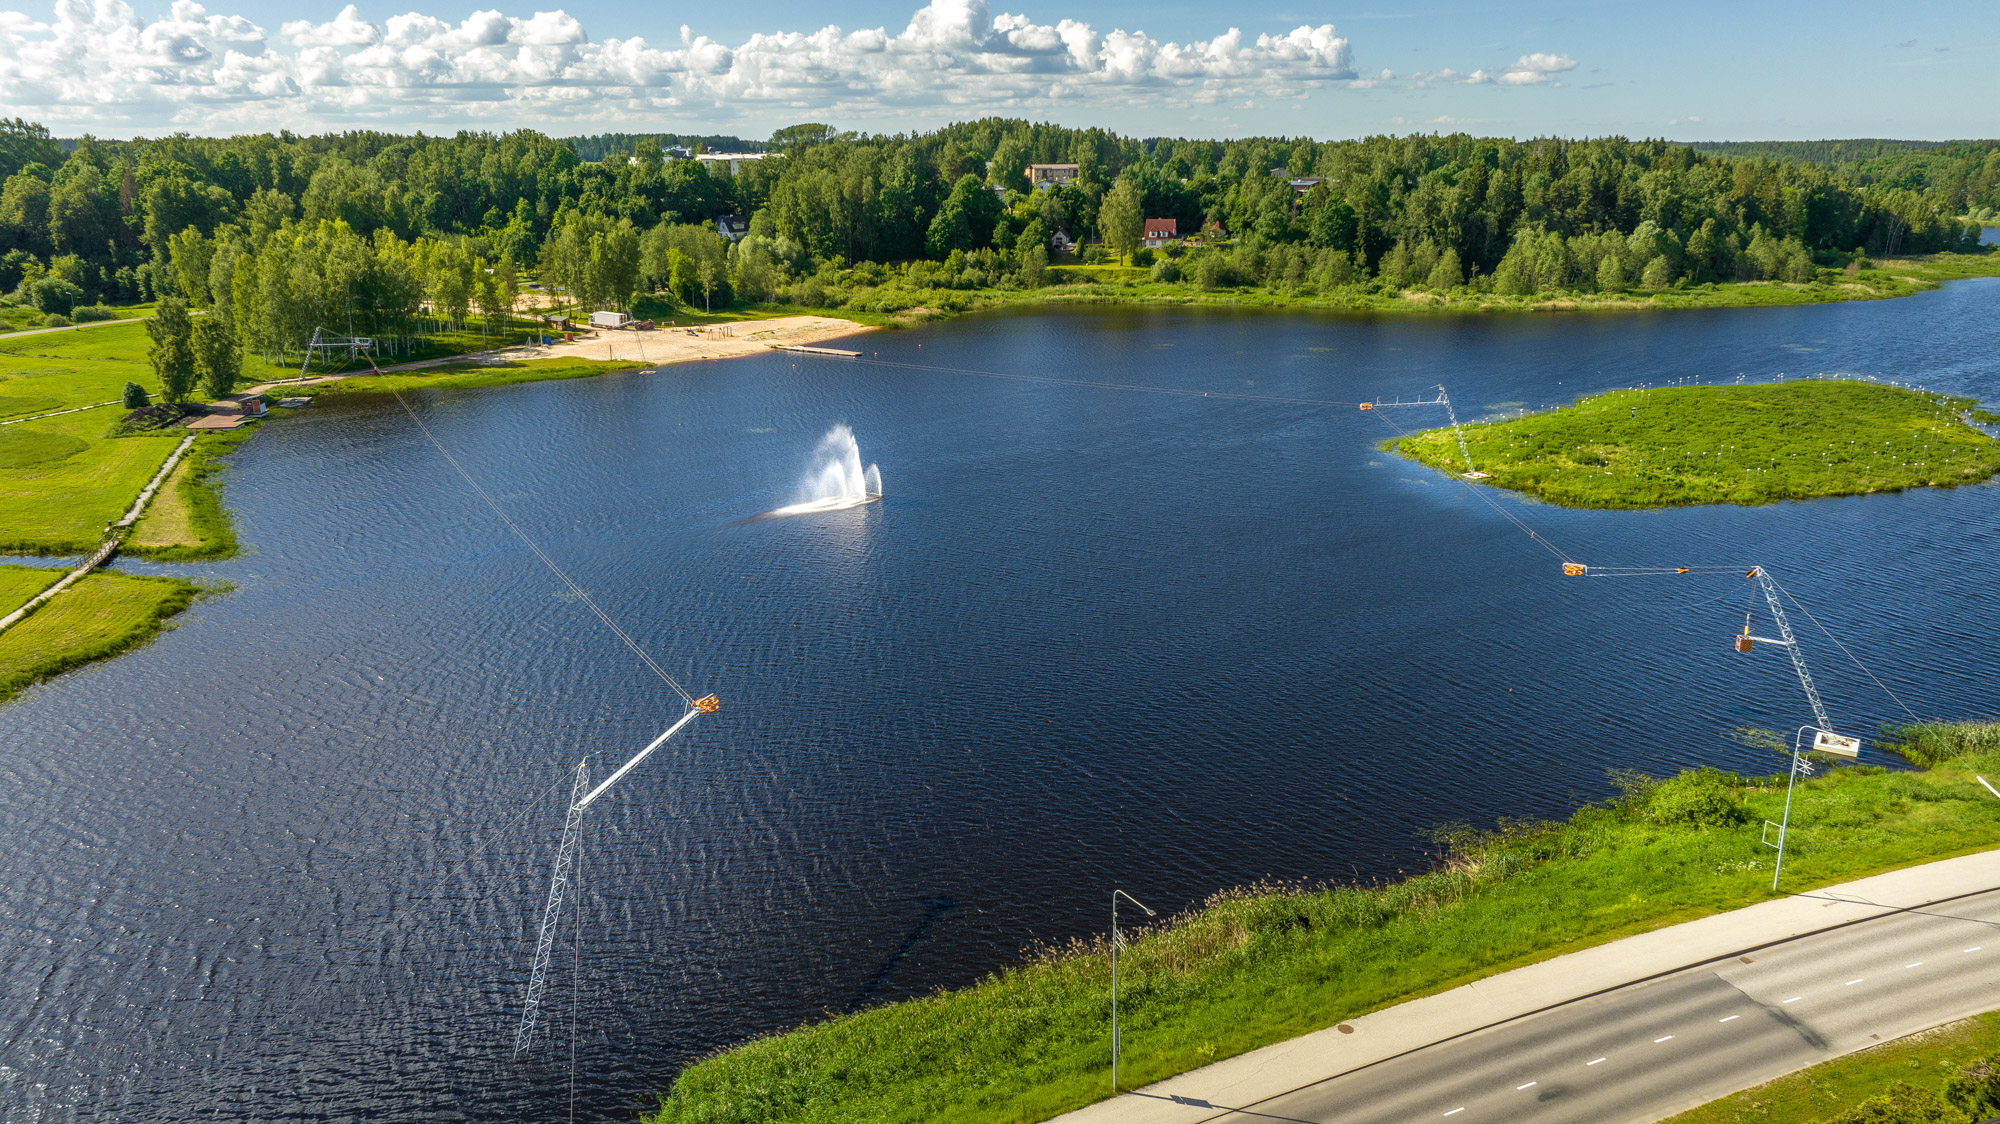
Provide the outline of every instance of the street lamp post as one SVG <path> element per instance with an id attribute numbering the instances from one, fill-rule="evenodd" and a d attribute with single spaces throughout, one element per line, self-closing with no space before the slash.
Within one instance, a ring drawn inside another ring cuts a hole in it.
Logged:
<path id="1" fill-rule="evenodd" d="M 1115 1095 L 1118 1091 L 1118 1065 L 1121 1043 L 1118 1021 L 1118 955 L 1122 941 L 1117 920 L 1118 900 L 1121 896 L 1144 911 L 1149 917 L 1158 915 L 1154 911 L 1121 889 L 1115 889 L 1111 897 L 1111 910 L 1112 1040 L 1111 1084 Z"/>
<path id="2" fill-rule="evenodd" d="M 1773 891 L 1777 891 L 1781 875 L 1793 793 L 1801 765 L 1802 744 L 1805 732 L 1811 730 L 1819 733 L 1819 728 L 1811 726 L 1801 726 L 1796 734 L 1785 808 L 1776 847 L 1778 854 L 1774 868 Z"/>

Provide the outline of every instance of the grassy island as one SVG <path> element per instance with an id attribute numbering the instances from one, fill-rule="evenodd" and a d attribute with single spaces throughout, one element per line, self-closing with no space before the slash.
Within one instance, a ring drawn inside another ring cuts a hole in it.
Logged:
<path id="1" fill-rule="evenodd" d="M 1964 484 L 1985 480 L 2000 471 L 2000 443 L 1970 424 L 1967 418 L 1993 419 L 1966 399 L 1851 380 L 1807 380 L 1787 383 L 1622 390 L 1580 400 L 1573 406 L 1520 418 L 1472 423 L 1462 429 L 1475 468 L 1490 474 L 1492 483 L 1568 507 L 1637 508 L 1713 503 L 1746 504 Z M 1462 473 L 1466 467 L 1450 428 L 1421 432 L 1392 443 L 1399 452 L 1432 467 Z"/>
<path id="2" fill-rule="evenodd" d="M 1555 823 L 1509 823 L 1499 831 L 1442 830 L 1435 870 L 1392 885 L 1253 887 L 1217 894 L 1203 906 L 1134 937 L 1120 963 L 1125 1080 L 1134 1086 L 1495 973 L 1626 935 L 1770 899 L 1771 852 L 1759 843 L 1759 821 L 1779 816 L 1785 777 L 1749 778 L 1703 769 L 1661 781 L 1626 773 L 1616 778 L 1622 795 Z M 1108 957 L 1102 942 L 1043 949 L 967 988 L 832 1019 L 725 1051 L 682 1072 L 651 1124 L 903 1121 L 1038 1121 L 1107 1096 Z M 1793 809 L 1788 892 L 2000 845 L 2000 806 L 1974 780 L 1975 771 L 2000 771 L 2000 724 L 1945 724 L 1897 733 L 1896 746 L 1928 769 L 1892 772 L 1869 766 L 1838 768 L 1801 784 Z"/>

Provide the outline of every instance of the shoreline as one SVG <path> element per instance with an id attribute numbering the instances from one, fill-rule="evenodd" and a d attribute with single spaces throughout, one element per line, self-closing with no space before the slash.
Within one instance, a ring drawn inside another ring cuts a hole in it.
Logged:
<path id="1" fill-rule="evenodd" d="M 1732 281 L 1648 292 L 1625 290 L 1609 294 L 1567 291 L 1508 296 L 1463 287 L 1443 293 L 1411 288 L 1386 294 L 1370 286 L 1349 286 L 1324 294 L 1237 287 L 1204 290 L 1188 282 L 1154 282 L 1145 268 L 1106 264 L 1049 266 L 1050 274 L 1072 280 L 1035 288 L 913 289 L 891 283 L 843 289 L 842 304 L 829 306 L 768 305 L 832 316 L 864 316 L 890 326 L 942 319 L 973 312 L 1071 304 L 1253 308 L 1284 311 L 1426 315 L 1555 312 L 1647 312 L 1701 309 L 1784 307 L 1894 299 L 1938 289 L 1947 281 L 2000 276 L 2000 250 L 1974 254 L 1946 253 L 1914 258 L 1884 259 L 1854 273 L 1834 272 L 1810 282 Z"/>
<path id="2" fill-rule="evenodd" d="M 375 370 L 347 371 L 304 379 L 273 381 L 249 387 L 240 393 L 274 394 L 287 388 L 325 386 L 357 380 L 354 390 L 367 390 L 366 380 L 431 371 L 456 372 L 551 360 L 608 364 L 603 371 L 640 368 L 656 369 L 692 362 L 746 357 L 776 350 L 778 345 L 811 345 L 876 330 L 879 326 L 827 315 L 803 313 L 682 327 L 676 326 L 641 332 L 590 330 L 574 339 L 543 344 L 520 344 L 381 367 Z M 454 385 L 440 380 L 439 387 Z"/>

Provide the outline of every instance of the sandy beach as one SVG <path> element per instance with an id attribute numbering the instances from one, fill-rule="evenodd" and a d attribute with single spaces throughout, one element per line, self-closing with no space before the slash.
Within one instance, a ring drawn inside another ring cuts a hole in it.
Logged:
<path id="1" fill-rule="evenodd" d="M 380 373 L 408 372 L 443 366 L 462 366 L 554 358 L 637 361 L 660 366 L 693 361 L 731 358 L 764 352 L 782 345 L 814 345 L 874 330 L 871 326 L 831 317 L 802 315 L 692 327 L 663 327 L 648 331 L 618 330 L 590 330 L 574 333 L 574 339 L 543 345 L 522 345 L 382 367 Z M 303 383 L 291 381 L 268 383 L 247 388 L 241 393 L 269 393 L 291 387 L 374 376 L 373 370 L 307 378 Z"/>
<path id="2" fill-rule="evenodd" d="M 637 361 L 658 365 L 742 356 L 762 352 L 779 345 L 812 345 L 872 330 L 869 326 L 842 319 L 810 315 L 801 315 L 696 327 L 662 327 L 649 331 L 601 330 L 578 333 L 574 339 L 544 345 L 517 346 L 469 355 L 382 368 L 385 373 L 467 362 L 570 358 Z"/>

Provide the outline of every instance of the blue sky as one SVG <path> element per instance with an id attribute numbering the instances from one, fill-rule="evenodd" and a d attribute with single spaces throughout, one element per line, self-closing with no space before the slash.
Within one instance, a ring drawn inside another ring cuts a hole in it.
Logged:
<path id="1" fill-rule="evenodd" d="M 2000 136 L 2000 25 L 1993 5 L 1782 3 L 1412 3 L 1322 7 L 1275 0 L 1232 5 L 1171 0 L 794 0 L 697 7 L 590 0 L 499 8 L 283 0 L 60 0 L 0 9 L 0 112 L 46 121 L 59 131 L 116 134 L 365 127 L 731 132 L 754 137 L 802 119 L 891 132 L 993 113 L 1107 127 L 1140 135 L 1306 134 L 1325 138 L 1416 131 L 1739 139 L 1877 136 L 1939 138 Z"/>

